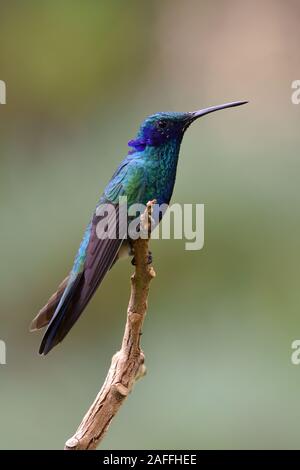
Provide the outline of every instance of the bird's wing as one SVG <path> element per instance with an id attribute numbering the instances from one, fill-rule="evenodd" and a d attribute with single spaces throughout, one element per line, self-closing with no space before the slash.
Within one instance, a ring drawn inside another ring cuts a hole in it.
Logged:
<path id="1" fill-rule="evenodd" d="M 111 230 L 115 231 L 117 238 L 99 238 L 97 234 L 97 226 L 100 220 L 100 216 L 98 216 L 96 211 L 89 226 L 86 231 L 80 247 L 67 285 L 59 303 L 45 333 L 39 350 L 40 354 L 46 354 L 57 344 L 63 339 L 75 323 L 113 263 L 124 239 L 127 235 L 127 221 L 119 217 L 119 206 L 117 201 L 120 196 L 127 195 L 128 189 L 134 182 L 134 190 L 137 194 L 141 192 L 144 184 L 143 178 L 140 179 L 140 183 L 138 185 L 138 177 L 140 170 L 129 163 L 120 167 L 120 171 L 116 173 L 104 192 L 104 196 L 100 200 L 100 204 L 107 203 L 113 203 L 115 208 L 115 213 L 108 217 L 107 221 L 110 225 Z"/>
<path id="2" fill-rule="evenodd" d="M 130 154 L 121 164 L 114 174 L 104 191 L 105 200 L 117 205 L 121 196 L 126 196 L 128 206 L 135 203 L 143 203 L 143 195 L 145 192 L 147 182 L 145 169 L 143 161 L 139 158 L 135 158 Z"/>

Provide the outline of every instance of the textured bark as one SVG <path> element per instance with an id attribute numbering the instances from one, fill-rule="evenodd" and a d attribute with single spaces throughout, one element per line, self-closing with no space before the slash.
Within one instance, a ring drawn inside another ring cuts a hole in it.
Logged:
<path id="1" fill-rule="evenodd" d="M 141 331 L 147 308 L 148 295 L 150 282 L 156 276 L 153 267 L 148 263 L 149 243 L 149 238 L 144 239 L 140 238 L 133 242 L 135 261 L 135 271 L 131 278 L 131 293 L 127 313 L 127 319 L 121 348 L 112 358 L 111 365 L 104 383 L 96 398 L 84 417 L 76 432 L 65 444 L 65 450 L 94 450 L 103 438 L 111 422 L 133 387 L 134 383 L 146 374 L 146 368 L 144 364 L 144 354 L 140 346 Z M 142 225 L 147 234 L 151 215 L 151 208 L 155 201 L 147 203 L 147 209 L 142 217 Z"/>

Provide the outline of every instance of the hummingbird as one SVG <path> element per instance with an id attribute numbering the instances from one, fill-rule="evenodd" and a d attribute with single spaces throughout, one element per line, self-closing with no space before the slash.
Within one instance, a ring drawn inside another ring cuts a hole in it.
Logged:
<path id="1" fill-rule="evenodd" d="M 98 202 L 97 206 L 85 231 L 70 274 L 64 279 L 55 292 L 33 320 L 30 329 L 32 331 L 47 327 L 39 349 L 40 354 L 45 355 L 54 347 L 63 340 L 82 313 L 104 277 L 117 260 L 126 255 L 134 256 L 131 247 L 130 240 L 125 238 L 126 227 L 122 227 L 121 236 L 113 238 L 98 238 L 96 229 L 99 219 L 97 208 L 104 204 L 112 204 L 118 210 L 118 202 L 120 197 L 127 197 L 127 207 L 137 203 L 146 205 L 148 201 L 156 200 L 158 204 L 169 204 L 174 188 L 178 160 L 181 143 L 186 130 L 197 119 L 213 112 L 246 104 L 248 101 L 236 101 L 191 112 L 160 112 L 149 116 L 142 123 L 135 138 L 127 143 L 130 149 L 110 180 Z"/>

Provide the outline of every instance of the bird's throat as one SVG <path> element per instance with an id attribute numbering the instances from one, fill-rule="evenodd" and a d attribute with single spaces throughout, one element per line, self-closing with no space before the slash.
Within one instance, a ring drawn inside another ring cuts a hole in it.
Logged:
<path id="1" fill-rule="evenodd" d="M 159 203 L 165 203 L 169 204 L 172 195 L 176 177 L 176 173 L 181 140 L 172 139 L 163 144 L 158 147 L 148 147 L 144 150 L 145 160 L 148 176 L 151 181 L 151 186 L 156 188 L 156 194 L 154 198 L 158 200 Z"/>

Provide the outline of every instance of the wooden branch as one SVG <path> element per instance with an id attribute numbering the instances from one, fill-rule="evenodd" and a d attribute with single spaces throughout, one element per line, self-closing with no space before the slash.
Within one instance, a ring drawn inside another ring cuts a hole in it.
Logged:
<path id="1" fill-rule="evenodd" d="M 133 242 L 135 261 L 135 271 L 131 278 L 131 293 L 127 313 L 127 319 L 121 349 L 113 356 L 110 368 L 104 383 L 95 400 L 87 412 L 74 435 L 65 444 L 65 450 L 94 450 L 103 438 L 111 422 L 133 387 L 134 383 L 146 374 L 146 368 L 144 364 L 144 354 L 140 347 L 140 339 L 142 327 L 147 308 L 147 303 L 150 281 L 156 276 L 153 267 L 148 263 L 149 243 L 149 238 L 139 238 Z M 146 211 L 141 218 L 141 223 L 146 233 L 150 232 L 150 226 L 152 207 L 156 200 L 148 202 Z"/>

